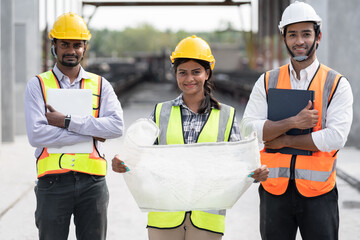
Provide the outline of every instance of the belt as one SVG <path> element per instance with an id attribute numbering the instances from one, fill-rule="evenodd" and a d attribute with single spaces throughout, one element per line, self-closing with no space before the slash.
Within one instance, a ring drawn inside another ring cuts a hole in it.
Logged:
<path id="1" fill-rule="evenodd" d="M 85 173 L 73 171 L 69 171 L 71 172 L 68 172 L 60 174 L 48 174 L 38 179 L 44 179 L 49 178 L 55 180 L 55 181 L 63 179 L 68 179 L 72 178 L 72 179 L 76 177 L 91 177 L 92 175 Z M 99 177 L 98 175 L 97 177 Z"/>

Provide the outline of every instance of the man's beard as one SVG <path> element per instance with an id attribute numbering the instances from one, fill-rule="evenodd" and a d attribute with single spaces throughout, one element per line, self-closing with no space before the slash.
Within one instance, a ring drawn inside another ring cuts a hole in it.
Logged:
<path id="1" fill-rule="evenodd" d="M 295 47 L 294 45 L 292 48 L 293 51 L 292 52 L 286 43 L 285 44 L 288 51 L 294 60 L 300 62 L 305 61 L 311 58 L 314 54 L 316 50 L 317 46 L 315 48 L 316 43 L 316 39 L 315 39 L 312 45 L 309 50 L 309 45 L 305 44 L 305 43 L 299 46 L 299 45 Z M 294 51 L 296 47 L 303 47 L 307 50 L 305 55 L 303 55 L 295 56 Z"/>
<path id="2" fill-rule="evenodd" d="M 81 61 L 83 59 L 82 57 L 79 61 L 78 58 L 79 59 L 78 55 L 72 54 L 71 55 L 69 54 L 65 55 L 63 55 L 61 61 L 59 58 L 59 62 L 64 66 L 69 67 L 74 67 L 78 65 Z M 70 56 L 75 57 L 78 61 L 74 62 L 70 62 L 64 61 L 64 58 Z"/>

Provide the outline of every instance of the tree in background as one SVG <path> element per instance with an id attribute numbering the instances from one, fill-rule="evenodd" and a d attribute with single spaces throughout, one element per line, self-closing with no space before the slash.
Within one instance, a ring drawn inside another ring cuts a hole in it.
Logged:
<path id="1" fill-rule="evenodd" d="M 123 57 L 132 52 L 156 52 L 161 51 L 164 49 L 174 49 L 177 43 L 182 39 L 190 35 L 197 35 L 210 42 L 223 43 L 238 43 L 240 50 L 242 47 L 242 32 L 234 31 L 229 24 L 227 29 L 223 31 L 205 32 L 189 32 L 182 30 L 173 33 L 171 30 L 161 31 L 155 28 L 151 24 L 144 23 L 135 28 L 128 27 L 122 31 L 117 31 L 105 29 L 98 30 L 94 29 L 91 29 L 92 34 L 92 38 L 90 42 L 90 52 L 91 56 L 95 55 L 97 57 Z"/>

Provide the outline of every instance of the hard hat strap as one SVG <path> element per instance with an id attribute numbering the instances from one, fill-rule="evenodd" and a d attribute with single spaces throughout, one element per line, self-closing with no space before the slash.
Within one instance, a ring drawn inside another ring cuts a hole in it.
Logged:
<path id="1" fill-rule="evenodd" d="M 286 47 L 291 56 L 295 61 L 300 62 L 304 61 L 308 59 L 310 55 L 314 54 L 312 53 L 316 42 L 318 38 L 318 36 L 315 36 L 314 42 L 313 43 L 311 47 L 305 55 L 306 56 L 295 56 L 288 46 L 285 40 L 285 43 Z M 286 37 L 284 37 L 285 39 L 286 41 Z"/>

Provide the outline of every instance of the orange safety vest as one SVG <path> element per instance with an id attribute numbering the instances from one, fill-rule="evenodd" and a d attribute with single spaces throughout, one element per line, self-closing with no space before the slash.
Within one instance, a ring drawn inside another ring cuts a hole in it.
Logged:
<path id="1" fill-rule="evenodd" d="M 96 147 L 94 140 L 92 153 L 78 153 L 74 154 L 66 153 L 53 153 L 49 154 L 45 146 L 37 160 L 37 177 L 39 178 L 48 174 L 59 174 L 74 171 L 95 175 L 106 176 L 107 164 L 105 159 L 101 157 Z M 81 79 L 81 89 L 91 89 L 93 93 L 93 115 L 96 119 L 99 116 L 101 92 L 102 80 L 101 76 L 90 73 L 86 73 L 91 77 L 88 79 Z M 42 91 L 45 105 L 47 101 L 47 89 L 52 88 L 61 88 L 60 82 L 58 80 L 52 70 L 51 70 L 38 75 L 37 75 Z"/>
<path id="2" fill-rule="evenodd" d="M 261 155 L 261 163 L 267 165 L 270 171 L 267 181 L 261 183 L 265 190 L 270 193 L 276 195 L 281 195 L 286 191 L 288 184 L 290 175 L 290 171 L 294 171 L 295 183 L 300 194 L 306 197 L 315 197 L 326 193 L 332 190 L 335 186 L 336 174 L 336 162 L 338 149 L 330 152 L 320 152 L 322 151 L 313 152 L 311 156 L 283 154 L 279 153 L 266 153 L 264 148 L 260 153 Z M 315 94 L 314 109 L 317 109 L 319 114 L 319 120 L 317 124 L 313 129 L 314 132 L 325 128 L 327 109 L 337 88 L 341 75 L 335 71 L 326 66 L 321 64 L 315 74 L 309 85 L 308 90 L 314 90 Z M 291 89 L 289 63 L 279 68 L 267 72 L 265 76 L 265 87 L 266 91 L 271 88 Z M 294 169 L 290 169 L 293 164 Z M 290 161 L 294 161 L 292 165 Z"/>

